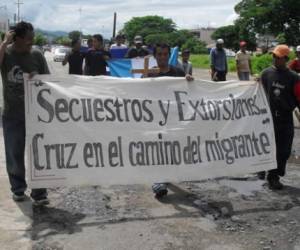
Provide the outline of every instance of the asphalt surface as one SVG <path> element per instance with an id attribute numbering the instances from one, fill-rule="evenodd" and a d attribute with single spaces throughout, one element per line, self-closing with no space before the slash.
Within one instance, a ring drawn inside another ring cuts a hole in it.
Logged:
<path id="1" fill-rule="evenodd" d="M 104 188 L 99 186 L 49 189 L 50 206 L 40 208 L 32 207 L 32 201 L 28 198 L 25 202 L 17 203 L 12 200 L 5 168 L 5 155 L 3 143 L 2 129 L 0 132 L 0 250 L 42 249 L 53 250 L 83 250 L 117 250 L 121 249 L 140 250 L 171 250 L 175 249 L 190 250 L 255 250 L 259 249 L 294 250 L 300 250 L 300 167 L 297 159 L 292 159 L 288 165 L 287 176 L 282 179 L 286 189 L 277 192 L 271 191 L 267 188 L 264 181 L 259 180 L 253 175 L 233 179 L 223 178 L 190 183 L 180 183 L 171 186 L 167 197 L 159 201 L 154 198 L 150 187 L 145 185 L 114 186 L 109 188 Z M 63 68 L 60 63 L 54 63 L 49 53 L 47 56 L 52 74 L 66 74 L 67 67 Z M 209 71 L 199 71 L 195 76 L 204 79 L 209 79 Z"/>

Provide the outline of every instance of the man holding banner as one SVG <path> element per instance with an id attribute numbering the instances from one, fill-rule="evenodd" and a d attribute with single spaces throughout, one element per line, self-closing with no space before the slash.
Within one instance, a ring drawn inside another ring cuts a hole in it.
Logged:
<path id="1" fill-rule="evenodd" d="M 24 193 L 27 187 L 25 179 L 25 166 L 24 161 L 25 139 L 25 117 L 24 94 L 24 84 L 23 73 L 27 73 L 31 75 L 38 74 L 49 74 L 49 70 L 44 56 L 37 50 L 32 50 L 32 46 L 34 37 L 34 33 L 33 26 L 29 23 L 19 22 L 14 29 L 9 31 L 6 35 L 4 40 L 0 46 L 0 64 L 2 77 L 4 96 L 3 130 L 5 146 L 7 170 L 14 201 L 22 201 L 26 198 Z M 36 205 L 43 205 L 48 204 L 47 194 L 46 189 L 32 189 L 31 196 L 34 200 Z"/>
<path id="2" fill-rule="evenodd" d="M 273 52 L 273 66 L 262 72 L 261 81 L 264 87 L 268 99 L 272 114 L 274 125 L 276 143 L 277 153 L 276 151 L 277 164 L 277 168 L 269 171 L 267 178 L 270 189 L 279 190 L 284 187 L 280 181 L 280 177 L 285 175 L 286 164 L 291 152 L 292 143 L 294 135 L 293 114 L 295 107 L 299 106 L 300 98 L 300 80 L 297 74 L 288 69 L 286 65 L 289 59 L 288 58 L 290 51 L 287 45 L 278 45 Z M 262 179 L 264 179 L 265 172 L 261 172 L 258 176 Z"/>
<path id="3" fill-rule="evenodd" d="M 158 65 L 159 72 L 151 73 L 148 74 L 148 77 L 161 77 L 165 76 L 178 77 L 187 77 L 185 78 L 189 81 L 193 81 L 193 77 L 190 75 L 185 73 L 181 68 L 170 65 L 169 64 L 170 50 L 170 46 L 166 44 L 157 44 L 154 48 L 153 54 L 157 62 L 157 67 Z M 154 193 L 156 198 L 160 198 L 166 195 L 167 195 L 168 191 L 167 187 L 167 183 L 155 183 L 152 187 L 152 189 Z"/>
<path id="4" fill-rule="evenodd" d="M 104 50 L 103 45 L 103 39 L 102 35 L 98 34 L 97 34 L 93 36 L 93 48 L 88 51 L 85 58 L 86 69 L 86 75 L 96 76 L 99 75 L 107 75 L 107 69 L 106 71 L 107 64 L 107 60 L 111 57 L 110 53 Z"/>

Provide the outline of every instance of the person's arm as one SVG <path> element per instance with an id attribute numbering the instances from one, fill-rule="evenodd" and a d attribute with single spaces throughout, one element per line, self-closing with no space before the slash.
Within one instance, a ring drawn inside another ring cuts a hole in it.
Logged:
<path id="1" fill-rule="evenodd" d="M 184 76 L 187 81 L 189 81 L 189 82 L 194 80 L 193 76 L 189 74 L 186 74 L 183 69 L 177 67 L 177 76 L 181 76 L 180 77 Z"/>
<path id="2" fill-rule="evenodd" d="M 42 68 L 41 72 L 38 73 L 42 74 L 50 74 L 50 70 L 49 70 L 47 62 L 43 54 L 41 54 L 42 66 Z"/>
<path id="3" fill-rule="evenodd" d="M 214 54 L 214 50 L 212 49 L 210 53 L 210 60 L 211 64 L 210 62 L 211 72 L 211 77 L 213 80 L 215 73 L 215 61 Z"/>
<path id="4" fill-rule="evenodd" d="M 47 62 L 43 54 L 39 51 L 35 51 L 34 54 L 33 54 L 37 61 L 38 61 L 39 65 L 38 71 L 34 71 L 29 73 L 29 79 L 33 78 L 35 75 L 40 74 L 50 74 L 50 73 Z"/>
<path id="5" fill-rule="evenodd" d="M 251 58 L 249 55 L 249 60 L 248 60 L 250 72 L 251 75 L 253 75 L 252 67 Z"/>
<path id="6" fill-rule="evenodd" d="M 235 57 L 236 64 L 236 68 L 238 74 L 239 72 L 239 63 L 238 52 Z"/>
<path id="7" fill-rule="evenodd" d="M 131 54 L 132 48 L 129 48 L 127 52 L 124 57 L 125 58 L 131 58 Z"/>
<path id="8" fill-rule="evenodd" d="M 225 74 L 229 73 L 228 72 L 228 65 L 227 58 L 225 50 L 224 49 L 225 59 Z"/>
<path id="9" fill-rule="evenodd" d="M 62 61 L 62 65 L 65 66 L 68 62 L 69 57 L 70 53 L 66 53 L 64 60 Z"/>
<path id="10" fill-rule="evenodd" d="M 288 68 L 292 70 L 295 70 L 296 61 L 294 60 L 293 60 L 288 64 Z"/>
<path id="11" fill-rule="evenodd" d="M 300 105 L 300 76 L 296 75 L 295 83 L 294 88 L 294 94 L 296 98 L 296 99 L 298 102 L 298 108 Z"/>
<path id="12" fill-rule="evenodd" d="M 0 69 L 2 66 L 3 62 L 6 49 L 9 44 L 13 42 L 13 38 L 15 34 L 15 32 L 13 31 L 8 31 L 5 35 L 4 41 L 1 43 L 0 48 Z"/>
<path id="13" fill-rule="evenodd" d="M 105 51 L 104 52 L 103 57 L 105 61 L 106 61 L 110 59 L 111 59 L 111 54 L 109 52 Z"/>
<path id="14" fill-rule="evenodd" d="M 185 77 L 188 82 L 189 80 L 189 82 L 194 80 L 194 77 L 192 75 L 188 74 L 186 74 Z"/>

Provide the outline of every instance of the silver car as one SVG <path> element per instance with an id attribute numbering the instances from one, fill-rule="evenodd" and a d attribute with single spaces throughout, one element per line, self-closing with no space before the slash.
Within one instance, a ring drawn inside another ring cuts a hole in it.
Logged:
<path id="1" fill-rule="evenodd" d="M 66 55 L 66 53 L 68 53 L 70 49 L 61 47 L 60 48 L 56 48 L 54 52 L 54 56 L 53 58 L 55 62 L 62 62 L 64 59 Z"/>

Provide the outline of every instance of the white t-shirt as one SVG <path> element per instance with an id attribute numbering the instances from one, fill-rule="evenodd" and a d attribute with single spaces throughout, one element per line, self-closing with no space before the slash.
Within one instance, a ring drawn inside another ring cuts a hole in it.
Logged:
<path id="1" fill-rule="evenodd" d="M 111 49 L 125 49 L 128 47 L 124 44 L 122 44 L 119 46 L 115 43 L 116 44 L 112 44 L 110 48 Z"/>
<path id="2" fill-rule="evenodd" d="M 237 52 L 236 57 L 238 69 L 239 72 L 250 72 L 250 68 L 249 61 L 251 57 L 249 53 L 246 51 L 245 53 L 240 50 L 240 51 Z"/>

